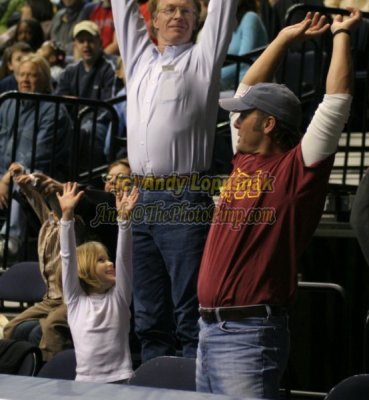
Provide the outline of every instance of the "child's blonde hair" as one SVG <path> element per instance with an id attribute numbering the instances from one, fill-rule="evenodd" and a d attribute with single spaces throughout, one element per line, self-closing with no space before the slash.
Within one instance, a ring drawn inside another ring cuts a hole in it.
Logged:
<path id="1" fill-rule="evenodd" d="M 85 291 L 88 295 L 93 289 L 98 289 L 101 287 L 101 283 L 96 277 L 96 267 L 98 259 L 103 251 L 108 257 L 108 251 L 105 245 L 100 242 L 94 241 L 89 241 L 77 247 L 77 256 L 78 274 L 81 286 Z"/>

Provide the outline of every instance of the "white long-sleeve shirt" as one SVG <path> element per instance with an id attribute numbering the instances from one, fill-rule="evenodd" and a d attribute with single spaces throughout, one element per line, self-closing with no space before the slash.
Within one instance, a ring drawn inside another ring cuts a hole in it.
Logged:
<path id="1" fill-rule="evenodd" d="M 237 0 L 212 0 L 209 4 L 207 17 L 203 28 L 200 42 L 194 45 L 190 43 L 169 47 L 161 54 L 149 38 L 145 22 L 141 16 L 135 0 L 112 0 L 113 15 L 120 51 L 125 67 L 127 86 L 127 134 L 129 159 L 132 172 L 139 175 L 168 175 L 173 173 L 186 174 L 207 171 L 210 167 L 212 157 L 218 106 L 220 71 L 224 61 L 235 22 Z"/>
<path id="2" fill-rule="evenodd" d="M 60 220 L 60 238 L 62 266 L 63 296 L 68 309 L 68 319 L 73 339 L 77 359 L 76 380 L 81 381 L 89 381 L 105 383 L 129 379 L 133 375 L 129 345 L 130 315 L 130 308 L 132 289 L 132 246 L 131 229 L 127 222 L 119 223 L 116 263 L 116 284 L 110 290 L 103 294 L 95 294 L 87 295 L 80 285 L 78 276 L 76 256 L 76 244 L 74 230 L 74 222 Z"/>

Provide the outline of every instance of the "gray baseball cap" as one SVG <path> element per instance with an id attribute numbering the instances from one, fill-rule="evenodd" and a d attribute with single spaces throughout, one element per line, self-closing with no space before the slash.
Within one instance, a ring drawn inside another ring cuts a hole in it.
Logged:
<path id="1" fill-rule="evenodd" d="M 300 126 L 302 116 L 301 105 L 299 100 L 292 91 L 282 84 L 270 83 L 260 83 L 248 87 L 246 91 L 239 97 L 235 97 L 219 100 L 220 107 L 231 112 L 239 112 L 256 109 L 264 112 L 289 125 L 290 127 L 298 129 Z"/>

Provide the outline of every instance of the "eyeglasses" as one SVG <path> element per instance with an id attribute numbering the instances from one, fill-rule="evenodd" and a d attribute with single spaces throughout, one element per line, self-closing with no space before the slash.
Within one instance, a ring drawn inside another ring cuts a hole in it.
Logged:
<path id="1" fill-rule="evenodd" d="M 158 12 L 162 12 L 165 16 L 169 17 L 173 17 L 176 14 L 177 10 L 180 12 L 181 16 L 185 17 L 183 18 L 188 18 L 195 14 L 196 11 L 193 9 L 184 7 L 176 6 L 169 6 L 167 7 L 162 9 L 158 9 Z"/>
<path id="2" fill-rule="evenodd" d="M 110 183 L 114 180 L 118 181 L 127 180 L 131 180 L 131 177 L 128 175 L 122 174 L 122 173 L 115 175 L 104 173 L 101 176 L 102 180 L 106 183 Z"/>

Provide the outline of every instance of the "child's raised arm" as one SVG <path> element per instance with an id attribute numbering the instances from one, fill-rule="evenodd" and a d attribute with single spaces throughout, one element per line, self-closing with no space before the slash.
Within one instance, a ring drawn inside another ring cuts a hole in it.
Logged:
<path id="1" fill-rule="evenodd" d="M 118 215 L 118 220 L 129 220 L 131 212 L 135 205 L 139 197 L 139 193 L 137 188 L 135 185 L 130 192 L 126 190 L 122 190 L 117 192 L 116 199 L 116 207 Z"/>
<path id="2" fill-rule="evenodd" d="M 131 301 L 132 293 L 132 233 L 130 221 L 129 221 L 131 212 L 138 200 L 139 194 L 137 187 L 133 187 L 131 191 L 123 190 L 117 192 L 116 199 L 116 206 L 118 215 L 119 229 L 116 257 L 116 289 L 126 304 L 129 305 Z"/>
<path id="3" fill-rule="evenodd" d="M 73 219 L 74 215 L 74 210 L 77 205 L 83 196 L 85 192 L 81 191 L 78 192 L 78 185 L 76 182 L 72 183 L 68 182 L 63 185 L 63 194 L 61 195 L 58 193 L 56 194 L 59 201 L 60 207 L 62 212 L 62 216 L 63 220 L 67 221 Z"/>

